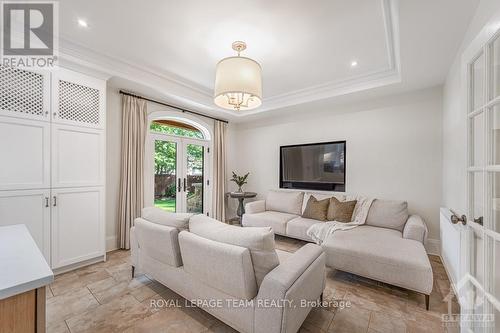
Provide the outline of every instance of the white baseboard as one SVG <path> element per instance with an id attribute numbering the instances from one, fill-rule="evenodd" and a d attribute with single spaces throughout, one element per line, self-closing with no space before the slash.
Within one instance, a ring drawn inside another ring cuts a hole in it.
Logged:
<path id="1" fill-rule="evenodd" d="M 111 236 L 106 238 L 106 252 L 109 252 L 118 249 L 118 241 L 117 243 L 118 237 L 116 236 Z"/>
<path id="2" fill-rule="evenodd" d="M 432 255 L 436 255 L 440 256 L 440 248 L 441 248 L 439 239 L 427 239 L 425 246 L 427 253 Z"/>

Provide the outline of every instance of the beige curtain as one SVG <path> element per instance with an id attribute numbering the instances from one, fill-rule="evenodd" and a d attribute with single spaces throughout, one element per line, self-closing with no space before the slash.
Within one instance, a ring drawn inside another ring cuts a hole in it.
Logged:
<path id="1" fill-rule="evenodd" d="M 220 221 L 225 222 L 225 207 L 226 175 L 226 136 L 227 124 L 220 121 L 215 121 L 213 148 L 213 165 L 214 169 L 213 190 L 213 204 L 212 211 L 215 218 Z"/>
<path id="2" fill-rule="evenodd" d="M 145 144 L 147 125 L 147 104 L 145 100 L 140 99 L 130 96 L 122 95 L 122 130 L 121 153 L 122 157 L 119 200 L 119 224 L 120 248 L 125 249 L 130 249 L 130 229 L 135 218 L 140 216 L 144 203 L 144 166 Z"/>

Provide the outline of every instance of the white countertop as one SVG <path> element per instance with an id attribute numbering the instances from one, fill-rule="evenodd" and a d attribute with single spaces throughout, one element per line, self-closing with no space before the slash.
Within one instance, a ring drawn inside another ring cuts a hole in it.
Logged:
<path id="1" fill-rule="evenodd" d="M 50 284 L 54 279 L 53 273 L 29 232 L 25 225 L 13 225 L 0 227 L 0 300 L 34 289 Z"/>

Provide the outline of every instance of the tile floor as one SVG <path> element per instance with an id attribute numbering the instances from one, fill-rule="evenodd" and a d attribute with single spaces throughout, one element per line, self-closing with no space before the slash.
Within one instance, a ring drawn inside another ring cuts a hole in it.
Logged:
<path id="1" fill-rule="evenodd" d="M 47 291 L 47 333 L 72 332 L 131 332 L 234 332 L 234 330 L 202 310 L 192 307 L 179 307 L 155 308 L 150 306 L 152 299 L 179 300 L 181 297 L 159 283 L 150 279 L 144 275 L 139 275 L 131 280 L 130 257 L 129 251 L 116 251 L 108 254 L 107 262 L 96 264 L 57 276 Z M 300 332 L 347 332 L 351 333 L 362 332 L 376 333 L 395 332 L 458 332 L 457 329 L 444 328 L 441 321 L 441 314 L 448 312 L 448 304 L 442 300 L 449 292 L 451 286 L 439 257 L 430 256 L 435 278 L 434 287 L 430 300 L 431 308 L 429 312 L 425 310 L 423 295 L 339 271 L 328 270 L 324 299 L 342 301 L 349 307 L 340 307 L 316 308 L 312 310 L 303 325 Z M 305 242 L 277 236 L 277 247 L 283 250 L 293 252 L 302 246 Z M 458 312 L 458 304 L 453 301 L 452 306 L 454 314 Z"/>

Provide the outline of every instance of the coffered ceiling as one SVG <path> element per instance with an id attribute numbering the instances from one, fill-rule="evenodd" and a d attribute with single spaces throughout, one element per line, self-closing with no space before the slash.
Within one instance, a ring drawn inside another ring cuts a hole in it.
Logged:
<path id="1" fill-rule="evenodd" d="M 390 0 L 266 0 L 247 1 L 243 0 L 184 1 L 162 0 L 65 0 L 60 2 L 60 26 L 62 59 L 86 65 L 109 74 L 111 84 L 137 90 L 155 97 L 230 119 L 243 118 L 247 115 L 261 113 L 386 86 L 414 87 L 434 85 L 442 83 L 465 30 L 477 4 L 477 0 L 442 0 L 438 1 Z M 221 58 L 233 55 L 231 44 L 235 40 L 243 40 L 249 45 L 245 55 L 261 63 L 263 70 L 263 106 L 255 110 L 236 112 L 219 109 L 212 102 L 215 66 Z M 88 26 L 83 28 L 77 21 L 84 20 Z"/>

